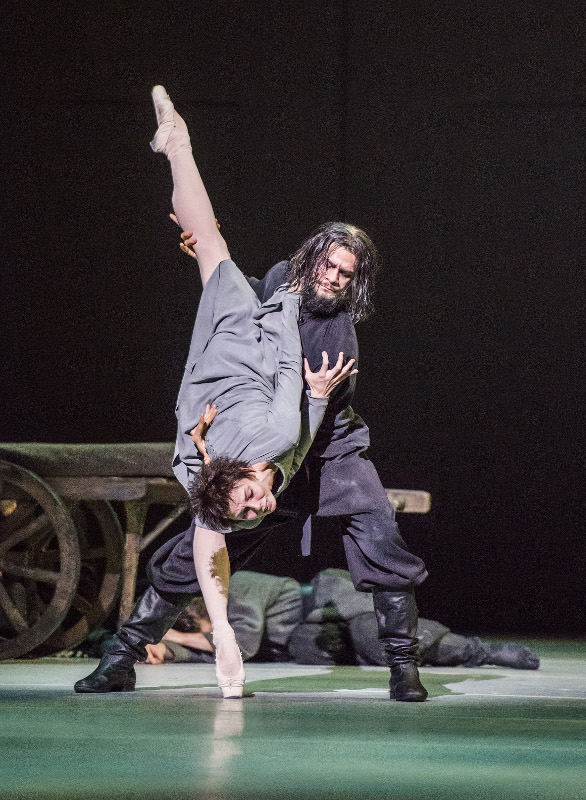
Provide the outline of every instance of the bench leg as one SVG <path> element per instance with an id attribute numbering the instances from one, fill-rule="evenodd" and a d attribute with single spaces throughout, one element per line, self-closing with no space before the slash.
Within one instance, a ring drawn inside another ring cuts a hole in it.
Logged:
<path id="1" fill-rule="evenodd" d="M 138 563 L 141 547 L 141 543 L 148 504 L 140 500 L 130 500 L 125 502 L 126 528 L 122 588 L 119 615 L 119 623 L 121 624 L 129 617 L 133 607 Z"/>

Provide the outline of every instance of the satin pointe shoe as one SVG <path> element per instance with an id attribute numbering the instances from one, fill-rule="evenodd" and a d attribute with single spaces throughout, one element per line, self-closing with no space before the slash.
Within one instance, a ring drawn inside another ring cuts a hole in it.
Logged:
<path id="1" fill-rule="evenodd" d="M 237 699 L 242 697 L 245 680 L 245 672 L 241 654 L 233 632 L 213 633 L 213 640 L 215 648 L 215 665 L 217 682 L 224 699 Z"/>
<path id="2" fill-rule="evenodd" d="M 190 137 L 185 122 L 176 111 L 164 87 L 159 84 L 152 89 L 152 95 L 157 121 L 159 126 L 150 145 L 153 151 L 165 154 L 169 160 L 183 150 L 191 151 Z"/>

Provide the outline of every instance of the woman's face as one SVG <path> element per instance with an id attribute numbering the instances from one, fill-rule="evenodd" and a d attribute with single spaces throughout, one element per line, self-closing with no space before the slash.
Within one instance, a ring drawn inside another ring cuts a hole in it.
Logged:
<path id="1" fill-rule="evenodd" d="M 255 478 L 243 478 L 236 485 L 229 497 L 230 518 L 237 520 L 251 520 L 264 517 L 276 509 L 276 500 L 270 489 Z"/>

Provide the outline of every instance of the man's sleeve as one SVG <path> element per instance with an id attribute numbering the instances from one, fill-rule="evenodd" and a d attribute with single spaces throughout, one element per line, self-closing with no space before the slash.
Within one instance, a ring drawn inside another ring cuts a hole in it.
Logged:
<path id="1" fill-rule="evenodd" d="M 281 261 L 274 265 L 267 273 L 263 279 L 259 279 L 252 277 L 246 277 L 249 283 L 257 295 L 261 303 L 269 299 L 279 287 L 285 283 L 286 279 L 285 275 L 288 263 L 287 261 Z"/>

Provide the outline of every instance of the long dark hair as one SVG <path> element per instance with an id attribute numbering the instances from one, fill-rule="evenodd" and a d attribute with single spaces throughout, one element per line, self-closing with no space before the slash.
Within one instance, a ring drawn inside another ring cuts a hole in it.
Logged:
<path id="1" fill-rule="evenodd" d="M 339 222 L 328 222 L 317 228 L 290 259 L 286 275 L 289 283 L 298 287 L 300 291 L 316 285 L 326 264 L 331 247 L 343 247 L 356 256 L 355 275 L 348 288 L 347 309 L 355 323 L 366 318 L 373 312 L 373 298 L 375 275 L 379 268 L 379 258 L 377 250 L 369 236 L 362 230 L 350 224 Z"/>

